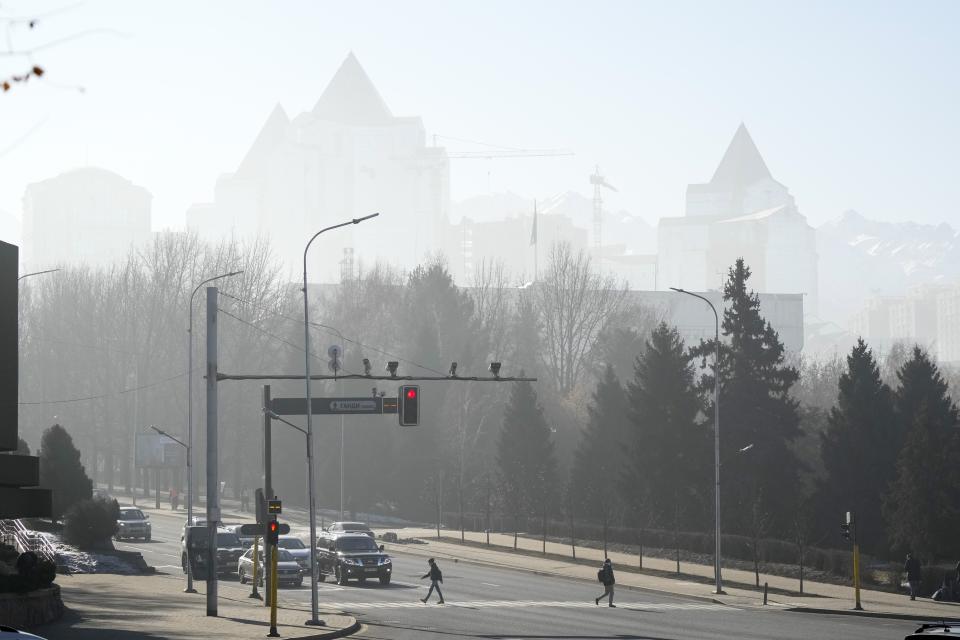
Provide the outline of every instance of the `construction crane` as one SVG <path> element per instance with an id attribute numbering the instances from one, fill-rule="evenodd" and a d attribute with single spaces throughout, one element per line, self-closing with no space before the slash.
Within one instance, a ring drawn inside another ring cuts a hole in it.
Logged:
<path id="1" fill-rule="evenodd" d="M 618 193 L 618 190 L 607 182 L 605 177 L 600 174 L 599 166 L 595 166 L 595 173 L 589 176 L 590 184 L 592 184 L 594 189 L 593 198 L 593 239 L 595 255 L 598 260 L 602 257 L 601 253 L 602 249 L 602 206 L 603 202 L 602 197 L 602 187 Z"/>
<path id="2" fill-rule="evenodd" d="M 529 149 L 509 147 L 485 143 L 436 134 L 433 134 L 434 147 L 438 146 L 438 139 L 451 140 L 480 146 L 489 147 L 489 150 L 479 151 L 447 151 L 447 157 L 451 159 L 480 159 L 513 158 L 551 157 L 574 156 L 574 151 L 567 149 Z"/>

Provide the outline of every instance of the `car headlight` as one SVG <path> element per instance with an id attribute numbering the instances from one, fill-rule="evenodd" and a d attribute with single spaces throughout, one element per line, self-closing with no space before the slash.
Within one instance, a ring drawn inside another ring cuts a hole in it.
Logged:
<path id="1" fill-rule="evenodd" d="M 379 558 L 378 561 L 378 565 L 387 565 L 392 564 L 392 560 L 389 558 Z"/>
<path id="2" fill-rule="evenodd" d="M 362 561 L 355 559 L 349 558 L 345 558 L 344 561 L 346 564 L 357 565 L 362 565 Z"/>

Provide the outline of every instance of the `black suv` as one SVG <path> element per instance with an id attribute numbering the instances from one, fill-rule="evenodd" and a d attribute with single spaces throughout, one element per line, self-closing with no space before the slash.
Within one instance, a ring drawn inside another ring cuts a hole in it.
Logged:
<path id="1" fill-rule="evenodd" d="M 362 584 L 368 579 L 378 578 L 382 585 L 389 585 L 392 572 L 392 560 L 372 538 L 363 534 L 345 534 L 323 540 L 317 550 L 319 569 L 319 580 L 324 581 L 328 575 L 333 576 L 337 583 L 343 585 L 350 579 L 358 579 Z"/>

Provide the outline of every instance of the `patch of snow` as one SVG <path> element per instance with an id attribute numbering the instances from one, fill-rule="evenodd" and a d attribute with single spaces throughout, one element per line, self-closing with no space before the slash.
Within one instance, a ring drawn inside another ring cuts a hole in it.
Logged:
<path id="1" fill-rule="evenodd" d="M 138 569 L 116 556 L 106 553 L 83 551 L 62 541 L 58 535 L 52 533 L 44 532 L 40 534 L 52 544 L 57 554 L 59 564 L 66 567 L 70 573 L 106 573 L 128 575 L 133 575 L 142 573 Z"/>

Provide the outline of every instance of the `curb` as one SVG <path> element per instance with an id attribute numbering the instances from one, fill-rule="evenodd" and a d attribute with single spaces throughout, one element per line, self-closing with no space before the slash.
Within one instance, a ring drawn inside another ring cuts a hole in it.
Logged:
<path id="1" fill-rule="evenodd" d="M 889 612 L 876 612 L 867 610 L 859 611 L 848 609 L 835 610 L 831 609 L 804 607 L 792 607 L 781 609 L 784 611 L 817 614 L 836 615 L 877 618 L 925 622 L 938 621 L 944 621 L 950 623 L 960 623 L 960 619 L 952 619 L 940 616 L 928 616 L 912 614 L 901 614 Z"/>
<path id="2" fill-rule="evenodd" d="M 484 566 L 491 566 L 523 571 L 537 575 L 563 578 L 580 581 L 591 582 L 588 580 L 547 571 L 512 564 L 488 561 L 477 559 L 468 559 L 451 556 L 447 556 L 453 561 Z M 618 588 L 623 589 L 661 594 L 679 598 L 689 599 L 714 604 L 728 606 L 736 606 L 709 596 L 692 595 L 651 587 L 634 586 L 618 583 Z M 443 552 L 434 554 L 428 553 L 422 554 L 416 552 L 409 555 L 422 555 L 427 556 L 434 555 L 441 556 Z M 430 540 L 424 540 L 425 545 L 415 545 L 419 547 L 425 547 L 430 545 Z"/>
<path id="3" fill-rule="evenodd" d="M 354 617 L 352 617 L 353 623 L 349 626 L 336 630 L 305 637 L 299 640 L 327 640 L 349 636 L 359 631 L 362 626 L 360 622 Z"/>

